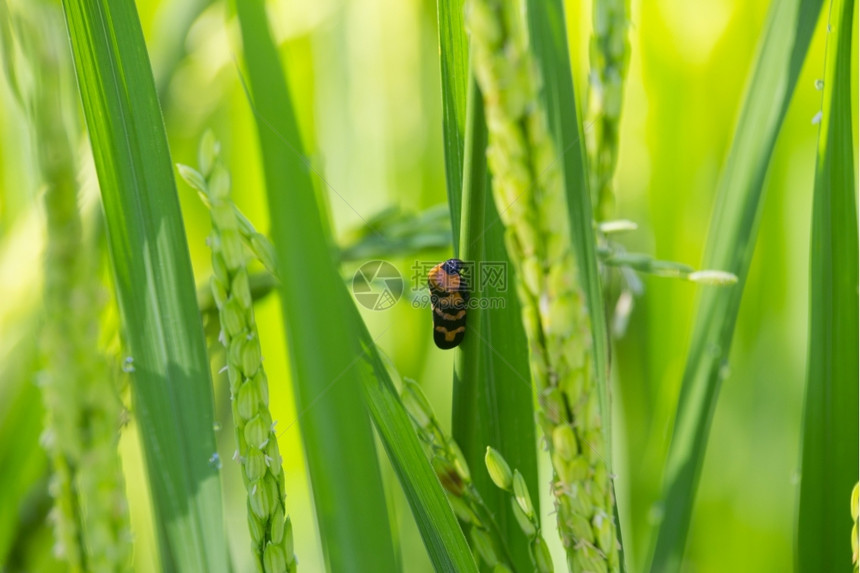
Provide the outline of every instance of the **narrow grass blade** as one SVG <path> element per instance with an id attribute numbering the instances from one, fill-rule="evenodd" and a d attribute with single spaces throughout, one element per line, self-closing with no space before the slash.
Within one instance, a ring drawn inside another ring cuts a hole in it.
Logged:
<path id="1" fill-rule="evenodd" d="M 710 427 L 723 372 L 728 372 L 726 366 L 744 285 L 755 244 L 762 201 L 763 182 L 777 136 L 804 60 L 821 7 L 821 0 L 778 0 L 773 3 L 727 161 L 721 177 L 716 207 L 711 222 L 703 268 L 727 271 L 738 276 L 738 284 L 728 288 L 705 287 L 699 304 L 664 476 L 663 518 L 660 524 L 651 569 L 656 572 L 676 571 L 680 566 Z"/>
<path id="2" fill-rule="evenodd" d="M 262 0 L 239 0 L 234 3 L 240 26 L 245 62 L 255 109 L 271 218 L 274 244 L 280 261 L 280 291 L 284 322 L 287 331 L 293 382 L 298 402 L 299 420 L 312 486 L 318 526 L 329 570 L 340 572 L 372 570 L 385 571 L 396 570 L 395 554 L 371 427 L 362 403 L 356 329 L 351 327 L 345 304 L 345 293 L 334 262 L 335 251 L 324 230 L 310 173 L 303 158 L 301 140 L 284 74 Z"/>
<path id="3" fill-rule="evenodd" d="M 225 571 L 229 568 L 223 526 L 219 472 L 208 462 L 215 450 L 212 388 L 200 317 L 197 311 L 192 273 L 165 133 L 140 23 L 132 0 L 67 0 L 63 3 L 105 211 L 111 256 L 124 330 L 131 354 L 126 365 L 131 375 L 134 411 L 140 425 L 153 499 L 164 568 L 185 571 Z"/>
<path id="4" fill-rule="evenodd" d="M 452 433 L 472 469 L 474 483 L 502 531 L 517 570 L 526 571 L 532 568 L 527 542 L 517 521 L 508 495 L 494 486 L 483 466 L 487 446 L 495 447 L 522 474 L 530 491 L 537 491 L 537 460 L 533 395 L 528 359 L 528 348 L 522 324 L 520 306 L 513 283 L 513 272 L 504 245 L 504 227 L 500 222 L 492 196 L 486 158 L 487 135 L 482 98 L 475 82 L 470 79 L 462 197 L 460 257 L 475 264 L 472 279 L 472 299 L 487 302 L 468 311 L 468 333 L 456 356 L 453 394 Z"/>
<path id="5" fill-rule="evenodd" d="M 379 435 L 406 496 L 432 562 L 436 570 L 442 572 L 477 572 L 476 564 L 439 481 L 427 459 L 407 413 L 392 382 L 389 374 L 377 351 L 375 343 L 352 303 L 346 299 L 346 292 L 341 288 L 345 306 L 358 328 L 363 357 L 362 363 L 365 367 L 362 378 L 365 401 Z"/>
<path id="6" fill-rule="evenodd" d="M 506 495 L 493 486 L 483 462 L 487 445 L 499 449 L 523 475 L 530 491 L 537 491 L 537 460 L 532 391 L 526 340 L 520 317 L 520 308 L 512 280 L 512 273 L 503 240 L 504 231 L 490 193 L 490 178 L 486 163 L 487 135 L 481 95 L 470 71 L 463 19 L 463 3 L 459 2 L 437 2 L 443 99 L 443 128 L 449 201 L 455 241 L 454 248 L 460 258 L 476 263 L 473 279 L 473 299 L 482 298 L 499 306 L 469 309 L 469 332 L 456 356 L 452 409 L 452 434 L 471 468 L 475 485 L 500 526 L 516 567 L 524 572 L 532 567 L 526 542 Z M 496 281 L 483 280 L 482 268 L 503 273 Z M 465 113 L 465 121 L 456 121 Z"/>
<path id="7" fill-rule="evenodd" d="M 851 83 L 852 18 L 855 2 L 851 0 L 834 0 L 831 5 L 824 80 L 823 102 L 813 203 L 810 272 L 809 358 L 803 436 L 802 459 L 796 539 L 797 571 L 801 573 L 824 571 L 850 571 L 851 557 L 847 541 L 852 519 L 845 506 L 858 475 L 858 423 L 858 376 L 858 327 L 858 232 L 855 196 L 854 152 L 852 136 Z"/>
<path id="8" fill-rule="evenodd" d="M 458 251 L 460 241 L 461 195 L 463 181 L 465 154 L 466 108 L 467 92 L 471 79 L 468 57 L 468 41 L 466 37 L 463 16 L 463 0 L 437 0 L 437 18 L 440 54 L 441 79 L 443 102 L 443 126 L 444 150 L 448 198 L 451 216 L 455 255 Z"/>
<path id="9" fill-rule="evenodd" d="M 297 382 L 312 481 L 331 571 L 389 571 L 396 570 L 386 509 L 379 481 L 379 471 L 364 413 L 369 412 L 411 507 L 433 563 L 438 571 L 476 571 L 474 561 L 440 484 L 430 466 L 372 339 L 347 295 L 336 267 L 332 238 L 326 235 L 310 178 L 300 155 L 299 137 L 283 73 L 269 32 L 262 1 L 237 2 L 249 75 L 254 95 L 274 230 L 273 239 L 283 267 L 281 289 L 295 377 Z M 317 304 L 309 304 L 308 292 Z M 323 453 L 334 457 L 325 461 Z"/>

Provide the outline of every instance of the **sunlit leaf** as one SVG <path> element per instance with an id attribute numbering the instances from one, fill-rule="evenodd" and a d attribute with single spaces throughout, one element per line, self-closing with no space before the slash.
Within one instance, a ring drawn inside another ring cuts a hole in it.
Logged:
<path id="1" fill-rule="evenodd" d="M 744 286 L 755 245 L 761 211 L 764 180 L 777 137 L 806 54 L 821 6 L 821 0 L 778 0 L 773 3 L 735 133 L 731 149 L 720 180 L 716 206 L 712 216 L 703 268 L 730 272 L 738 277 L 738 283 L 731 287 L 703 286 L 682 385 L 672 439 L 664 474 L 663 513 L 651 566 L 653 572 L 677 571 L 680 567 L 708 437 L 722 377 L 725 371 Z"/>
<path id="2" fill-rule="evenodd" d="M 186 571 L 228 571 L 219 472 L 208 462 L 215 451 L 212 386 L 188 251 L 167 142 L 144 40 L 134 3 L 129 0 L 66 0 L 64 6 L 83 106 L 93 149 L 107 225 L 111 259 L 129 355 L 126 363 L 131 375 L 134 414 L 139 424 L 154 503 L 163 567 Z"/>
<path id="3" fill-rule="evenodd" d="M 796 548 L 798 571 L 804 573 L 823 571 L 850 571 L 851 555 L 846 542 L 851 525 L 847 503 L 858 477 L 858 423 L 858 343 L 858 232 L 855 196 L 854 151 L 851 131 L 853 123 L 850 97 L 853 0 L 835 0 L 831 5 L 822 113 L 813 204 L 810 273 L 809 351 Z"/>

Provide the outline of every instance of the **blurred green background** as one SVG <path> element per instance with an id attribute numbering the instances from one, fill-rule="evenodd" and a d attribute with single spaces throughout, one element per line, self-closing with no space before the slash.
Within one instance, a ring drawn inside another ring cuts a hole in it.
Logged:
<path id="1" fill-rule="evenodd" d="M 822 98 L 815 84 L 824 71 L 824 21 L 818 27 L 770 166 L 762 222 L 723 389 L 714 420 L 686 553 L 687 571 L 788 571 L 793 563 L 792 542 L 797 497 L 803 391 L 806 372 L 809 239 L 817 128 L 812 122 Z M 380 211 L 393 206 L 410 213 L 446 203 L 436 9 L 434 1 L 330 0 L 308 2 L 285 0 L 268 4 L 307 148 L 316 150 L 308 159 L 325 180 L 316 182 L 326 193 L 335 235 L 342 237 Z M 628 250 L 653 253 L 658 258 L 700 266 L 716 187 L 769 4 L 767 0 L 633 1 L 631 34 L 632 56 L 623 106 L 619 165 L 616 180 L 616 216 L 637 221 L 640 229 L 619 239 Z M 3 458 L 0 558 L 12 570 L 63 570 L 51 555 L 52 537 L 45 521 L 46 458 L 37 442 L 43 413 L 35 385 L 41 249 L 44 223 L 30 127 L 4 80 L 0 89 L 0 441 Z M 235 26 L 222 3 L 191 0 L 137 1 L 159 91 L 174 162 L 195 165 L 198 140 L 206 128 L 215 130 L 232 173 L 234 200 L 261 231 L 269 228 L 253 113 L 239 80 Z M 660 512 L 659 486 L 689 340 L 698 288 L 694 283 L 645 276 L 625 335 L 614 344 L 612 364 L 617 492 L 628 563 L 635 572 L 645 564 L 653 522 Z M 324 570 L 290 382 L 278 302 L 273 295 L 258 303 L 257 316 L 286 476 L 286 487 L 301 571 Z M 401 300 L 391 311 L 362 312 L 371 334 L 404 376 L 420 380 L 445 426 L 450 422 L 452 354 L 439 351 L 432 344 L 429 312 Z M 216 374 L 216 418 L 224 429 L 218 433 L 230 547 L 238 572 L 249 565 L 244 495 L 237 465 L 228 461 L 234 451 L 226 374 Z M 146 481 L 133 420 L 124 431 L 121 446 L 134 527 L 136 569 L 146 571 L 155 567 Z M 210 275 L 209 215 L 192 190 L 178 183 L 195 274 L 201 283 Z M 566 2 L 577 94 L 585 93 L 591 19 L 589 2 Z M 432 569 L 399 487 L 393 486 L 393 521 L 400 529 L 400 547 L 409 572 Z M 390 260 L 409 281 L 415 260 L 439 261 L 452 256 L 449 249 Z M 80 166 L 89 191 L 83 207 L 92 209 L 98 199 L 91 165 Z M 104 340 L 120 365 L 115 318 L 106 322 Z M 853 102 L 857 118 L 857 24 L 855 11 Z M 209 340 L 215 373 L 224 361 L 216 340 Z M 544 520 L 552 522 L 546 488 L 542 488 Z M 559 544 L 552 528 L 547 528 L 549 542 Z M 386 479 L 396 481 L 385 459 Z"/>

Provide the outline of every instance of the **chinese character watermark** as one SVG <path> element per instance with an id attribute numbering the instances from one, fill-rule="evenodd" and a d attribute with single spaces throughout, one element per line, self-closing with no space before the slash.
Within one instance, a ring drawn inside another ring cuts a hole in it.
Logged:
<path id="1" fill-rule="evenodd" d="M 404 278 L 393 264 L 380 260 L 372 260 L 364 263 L 356 270 L 352 282 L 352 291 L 357 303 L 368 309 L 378 311 L 391 309 L 404 294 L 405 286 Z M 463 261 L 458 273 L 470 293 L 466 308 L 487 310 L 505 308 L 505 299 L 503 293 L 507 292 L 509 281 L 509 264 L 505 261 Z M 428 276 L 431 270 L 441 263 L 437 260 L 433 261 L 415 260 L 411 266 L 410 292 L 406 295 L 414 308 L 430 307 L 431 302 L 428 284 Z"/>

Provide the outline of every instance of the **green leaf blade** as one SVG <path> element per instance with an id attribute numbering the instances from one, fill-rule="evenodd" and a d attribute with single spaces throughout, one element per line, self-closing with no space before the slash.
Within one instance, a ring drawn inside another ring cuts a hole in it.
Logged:
<path id="1" fill-rule="evenodd" d="M 361 570 L 388 571 L 396 569 L 390 529 L 366 412 L 370 414 L 405 492 L 434 565 L 438 571 L 475 571 L 475 564 L 460 528 L 376 351 L 375 344 L 345 292 L 335 262 L 336 256 L 322 222 L 309 174 L 296 153 L 297 146 L 283 141 L 300 141 L 283 75 L 269 32 L 262 2 L 237 2 L 248 68 L 258 114 L 272 124 L 258 123 L 273 222 L 275 246 L 283 265 L 281 293 L 284 301 L 285 322 L 293 334 L 289 338 L 304 419 L 303 431 L 312 434 L 315 450 L 309 453 L 311 472 L 320 518 L 333 520 L 326 527 L 338 537 L 324 540 L 326 544 L 344 543 L 327 551 L 331 571 Z M 320 399 L 307 391 L 340 392 L 338 409 L 321 410 L 330 398 Z M 334 466 L 320 476 L 323 461 L 319 449 L 333 450 Z M 318 353 L 320 347 L 338 349 L 333 353 Z M 355 454 L 359 447 L 372 449 Z"/>
<path id="2" fill-rule="evenodd" d="M 375 426 L 404 491 L 432 562 L 437 571 L 454 572 L 477 572 L 477 568 L 462 531 L 432 467 L 428 461 L 414 430 L 408 414 L 401 402 L 387 370 L 379 355 L 373 340 L 353 305 L 349 304 L 359 330 L 359 338 L 364 354 L 363 363 L 370 366 L 363 379 L 363 388 L 366 402 Z"/>
<path id="3" fill-rule="evenodd" d="M 471 73 L 463 17 L 463 2 L 437 2 L 443 101 L 443 128 L 447 186 L 456 255 L 477 265 L 485 262 L 502 263 L 507 285 L 487 284 L 479 294 L 473 290 L 472 296 L 499 302 L 499 307 L 471 308 L 468 314 L 468 334 L 456 353 L 452 407 L 452 434 L 469 464 L 475 485 L 495 518 L 507 542 L 507 549 L 517 570 L 528 571 L 532 566 L 526 540 L 514 516 L 508 496 L 493 485 L 484 466 L 486 446 L 497 448 L 522 473 L 531 492 L 537 492 L 537 459 L 532 387 L 527 348 L 511 268 L 504 245 L 504 232 L 492 197 L 486 159 L 487 136 L 481 95 Z M 477 275 L 472 281 L 482 281 Z"/>
<path id="4" fill-rule="evenodd" d="M 463 16 L 463 2 L 459 0 L 453 2 L 441 0 L 437 2 L 437 17 L 440 57 L 442 96 L 444 150 L 448 201 L 451 214 L 454 250 L 457 255 L 460 241 L 461 213 L 461 193 L 463 182 L 465 156 L 466 108 L 467 93 L 471 80 L 468 57 L 468 41 L 466 37 Z"/>
<path id="5" fill-rule="evenodd" d="M 397 561 L 391 539 L 391 529 L 371 427 L 362 403 L 358 359 L 361 355 L 343 303 L 343 288 L 334 263 L 334 251 L 324 230 L 310 173 L 303 160 L 300 136 L 284 74 L 262 1 L 235 1 L 255 112 L 272 223 L 273 240 L 281 265 L 279 289 L 299 415 L 299 422 L 311 479 L 318 526 L 328 567 L 332 571 L 395 570 Z M 339 349 L 328 353 L 322 349 Z"/>
<path id="6" fill-rule="evenodd" d="M 308 173 L 292 147 L 279 138 L 284 135 L 291 141 L 298 141 L 298 135 L 283 77 L 260 2 L 237 2 L 249 72 L 258 114 L 273 123 L 259 126 L 273 222 L 275 247 L 287 271 L 283 273 L 281 291 L 284 302 L 285 323 L 296 335 L 290 337 L 290 349 L 294 361 L 317 357 L 302 363 L 299 380 L 332 383 L 350 392 L 340 397 L 346 408 L 327 415 L 366 424 L 364 413 L 369 412 L 404 490 L 433 563 L 438 571 L 476 571 L 475 563 L 445 495 L 423 451 L 409 419 L 354 305 L 348 300 L 334 262 L 335 253 L 320 221 L 321 216 Z M 396 571 L 384 499 L 378 485 L 379 473 L 374 452 L 360 457 L 363 468 L 353 458 L 337 458 L 338 466 L 327 475 L 312 475 L 314 491 L 339 487 L 351 492 L 348 503 L 358 505 L 358 515 L 343 516 L 344 512 L 356 510 L 329 499 L 321 501 L 326 518 L 339 518 L 334 531 L 350 546 L 333 548 L 328 557 L 331 570 Z M 317 448 L 356 448 L 356 444 L 336 440 L 331 426 L 320 424 L 313 428 Z M 299 400 L 306 410 L 305 419 L 322 404 L 313 402 L 315 397 L 299 386 Z M 345 551 L 362 553 L 362 561 L 344 561 Z M 339 350 L 334 353 L 318 354 L 314 343 Z M 346 469 L 372 473 L 373 482 L 367 477 Z M 356 540 L 365 544 L 355 548 Z M 366 411 L 357 404 L 366 403 Z"/>
<path id="7" fill-rule="evenodd" d="M 477 84 L 470 79 L 467 108 L 467 119 L 461 217 L 460 256 L 475 263 L 471 298 L 488 302 L 468 311 L 468 333 L 460 347 L 455 362 L 452 414 L 452 433 L 472 470 L 473 481 L 504 535 L 514 565 L 519 572 L 532 569 L 527 542 L 513 512 L 509 496 L 493 484 L 483 463 L 487 445 L 497 450 L 523 475 L 530 492 L 538 492 L 537 460 L 533 395 L 527 343 L 521 319 L 521 308 L 515 290 L 513 272 L 504 244 L 504 231 L 492 197 L 486 158 L 487 136 L 482 99 Z M 488 280 L 480 269 L 485 263 L 489 269 L 503 269 L 505 285 Z M 537 508 L 539 499 L 531 501 Z"/>
<path id="8" fill-rule="evenodd" d="M 721 176 L 715 209 L 712 216 L 703 268 L 730 272 L 738 277 L 738 283 L 730 287 L 705 287 L 701 296 L 684 374 L 672 439 L 664 471 L 663 517 L 658 527 L 656 544 L 651 563 L 651 571 L 676 571 L 680 567 L 714 410 L 730 349 L 745 282 L 754 250 L 761 210 L 764 180 L 776 140 L 808 49 L 821 5 L 821 0 L 778 0 L 772 4 L 762 43 L 746 94 L 729 155 Z"/>
<path id="9" fill-rule="evenodd" d="M 219 474 L 209 461 L 215 451 L 212 387 L 200 318 L 196 308 L 193 279 L 167 143 L 141 28 L 133 1 L 68 0 L 63 4 L 105 209 L 111 257 L 123 322 L 131 355 L 133 405 L 140 427 L 155 506 L 157 529 L 164 568 L 195 572 L 202 566 L 211 571 L 229 570 L 223 527 Z"/>
<path id="10" fill-rule="evenodd" d="M 848 532 L 852 526 L 847 503 L 857 476 L 859 443 L 858 438 L 858 353 L 858 279 L 858 232 L 855 197 L 854 153 L 852 132 L 851 88 L 851 64 L 853 0 L 836 0 L 831 5 L 830 24 L 813 207 L 810 270 L 809 360 L 805 404 L 796 547 L 797 571 L 803 573 L 850 570 L 851 560 Z"/>

